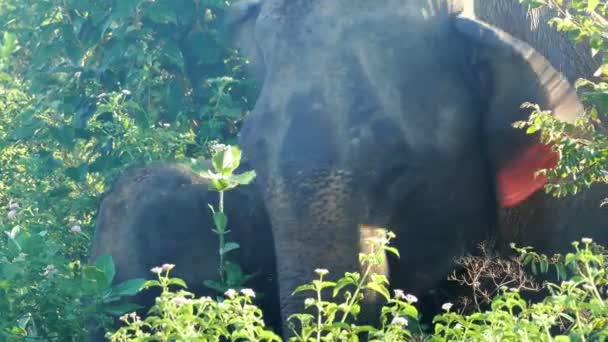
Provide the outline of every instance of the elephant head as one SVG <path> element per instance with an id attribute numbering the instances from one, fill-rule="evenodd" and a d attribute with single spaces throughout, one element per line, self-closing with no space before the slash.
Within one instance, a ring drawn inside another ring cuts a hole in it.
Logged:
<path id="1" fill-rule="evenodd" d="M 390 263 L 392 285 L 412 291 L 427 290 L 450 271 L 451 260 L 491 234 L 498 206 L 513 206 L 541 187 L 544 179 L 534 179 L 534 170 L 555 163 L 555 156 L 534 137 L 512 127 L 512 122 L 526 118 L 529 112 L 519 107 L 525 100 L 538 103 L 562 118 L 572 120 L 582 109 L 572 88 L 543 57 L 527 45 L 478 21 L 458 17 L 459 2 L 423 0 L 266 0 L 237 3 L 232 23 L 239 26 L 240 42 L 262 87 L 259 98 L 241 133 L 241 145 L 259 175 L 258 180 L 270 217 L 274 236 L 283 320 L 300 308 L 301 303 L 290 295 L 297 285 L 313 279 L 313 269 L 326 266 L 335 276 L 357 268 L 360 234 L 357 228 L 366 225 L 387 227 L 397 232 L 401 260 Z"/>

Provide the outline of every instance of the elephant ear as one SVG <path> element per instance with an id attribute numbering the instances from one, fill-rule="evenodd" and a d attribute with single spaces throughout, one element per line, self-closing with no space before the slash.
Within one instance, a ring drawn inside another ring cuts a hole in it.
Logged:
<path id="1" fill-rule="evenodd" d="M 554 167 L 560 157 L 548 146 L 540 143 L 539 136 L 526 134 L 525 130 L 517 129 L 512 126 L 515 121 L 526 120 L 531 113 L 530 109 L 520 107 L 525 102 L 537 103 L 545 110 L 551 110 L 553 115 L 563 121 L 572 122 L 582 115 L 584 110 L 573 87 L 543 56 L 530 46 L 504 32 L 473 19 L 458 17 L 453 19 L 456 32 L 462 35 L 468 44 L 471 57 L 482 99 L 486 106 L 482 118 L 483 136 L 486 152 L 495 171 L 498 201 L 502 207 L 512 207 L 523 201 L 545 185 L 546 177 L 534 175 L 540 169 Z"/>

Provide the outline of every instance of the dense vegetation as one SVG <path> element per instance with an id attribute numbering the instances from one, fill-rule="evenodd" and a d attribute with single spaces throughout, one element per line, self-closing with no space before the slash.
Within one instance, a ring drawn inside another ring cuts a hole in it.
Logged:
<path id="1" fill-rule="evenodd" d="M 215 0 L 0 0 L 0 202 L 5 210 L 0 219 L 0 341 L 62 340 L 84 341 L 88 321 L 107 322 L 111 316 L 130 312 L 132 307 L 117 304 L 116 298 L 137 293 L 144 281 L 137 279 L 113 286 L 114 267 L 111 258 L 101 258 L 95 266 L 86 263 L 96 212 L 104 191 L 124 168 L 156 161 L 175 161 L 188 163 L 214 155 L 220 162 L 225 153 L 239 154 L 235 149 L 212 152 L 209 146 L 217 141 L 233 145 L 238 128 L 256 98 L 256 85 L 245 76 L 246 61 L 230 46 L 222 25 L 228 2 Z M 446 302 L 445 311 L 427 333 L 434 333 L 430 340 L 512 341 L 573 341 L 602 340 L 608 336 L 607 268 L 604 251 L 586 239 L 555 265 L 564 282 L 547 286 L 549 295 L 536 305 L 523 300 L 517 289 L 498 289 L 489 310 L 461 316 Z M 312 295 L 305 303 L 312 311 L 292 318 L 298 324 L 296 341 L 352 339 L 355 333 L 366 331 L 376 340 L 404 340 L 421 333 L 415 296 L 386 290 L 386 279 L 372 274 L 347 274 L 337 284 L 323 280 L 326 270 L 318 270 L 319 279 L 299 289 Z M 156 341 L 229 338 L 279 339 L 262 326 L 259 310 L 250 304 L 255 292 L 245 289 L 227 292 L 222 304 L 209 298 L 195 298 L 187 292 L 169 290 L 167 283 L 181 284 L 180 280 L 170 278 L 171 265 L 161 265 L 155 270 L 159 281 L 146 282 L 145 287 L 162 287 L 156 311 L 148 317 L 123 316 L 129 325 L 114 335 L 116 341 Z M 599 181 L 606 181 L 608 138 L 597 129 L 606 110 L 606 83 L 583 82 L 590 115 L 575 126 L 556 122 L 539 109 L 527 124 L 530 133 L 541 129 L 546 140 L 554 143 L 564 157 L 559 167 L 547 173 L 554 182 L 547 189 L 563 196 Z M 558 28 L 569 31 L 576 40 L 589 40 L 595 52 L 606 56 L 606 5 L 596 0 L 573 0 L 564 5 L 559 0 L 549 2 L 559 8 Z M 348 316 L 357 314 L 362 288 L 372 289 L 389 299 L 379 330 L 346 324 Z M 319 288 L 333 288 L 336 293 L 347 291 L 352 295 L 343 303 L 320 297 Z M 252 175 L 233 179 L 234 164 L 214 170 L 236 184 L 247 183 Z M 521 250 L 526 264 L 540 264 L 542 270 L 548 270 L 546 259 L 528 250 Z M 390 251 L 390 237 L 374 241 L 377 252 Z M 372 266 L 381 256 L 362 256 L 362 263 Z M 608 63 L 597 72 L 600 77 L 608 76 Z M 550 1 L 527 0 L 532 6 L 542 6 Z M 584 138 L 568 133 L 584 130 Z"/>

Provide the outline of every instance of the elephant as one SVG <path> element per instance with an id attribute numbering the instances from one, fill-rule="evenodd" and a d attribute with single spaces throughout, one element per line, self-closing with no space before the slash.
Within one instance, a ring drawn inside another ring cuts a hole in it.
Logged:
<path id="1" fill-rule="evenodd" d="M 111 254 L 116 266 L 115 284 L 133 278 L 153 278 L 150 268 L 169 263 L 177 265 L 170 275 L 184 279 L 192 292 L 200 296 L 205 295 L 213 296 L 218 294 L 203 286 L 203 280 L 217 280 L 219 263 L 218 238 L 212 231 L 213 222 L 208 204 L 217 205 L 218 193 L 208 190 L 209 182 L 183 164 L 158 164 L 130 168 L 120 176 L 102 202 L 97 218 L 90 256 L 91 263 L 104 254 Z M 272 314 L 277 306 L 277 286 L 275 274 L 275 259 L 269 221 L 263 205 L 251 187 L 242 186 L 225 193 L 225 210 L 229 221 L 228 227 L 231 231 L 227 238 L 240 244 L 241 249 L 230 253 L 230 260 L 238 263 L 246 274 L 257 274 L 248 285 L 262 294 L 257 296 L 256 302 L 265 313 L 265 322 L 272 327 L 279 326 L 279 317 Z M 155 292 L 148 290 L 137 295 L 133 300 L 148 310 L 154 302 Z M 98 331 L 94 340 L 102 340 L 103 333 Z"/>
<path id="2" fill-rule="evenodd" d="M 573 122 L 584 111 L 573 87 L 542 55 L 526 43 L 481 21 L 461 16 L 463 2 L 441 0 L 261 0 L 236 3 L 229 21 L 237 45 L 249 59 L 250 70 L 260 85 L 260 96 L 240 132 L 239 143 L 258 175 L 257 185 L 268 212 L 273 233 L 282 320 L 301 309 L 301 297 L 291 295 L 297 286 L 314 278 L 315 268 L 330 268 L 329 280 L 357 269 L 361 226 L 387 227 L 398 234 L 394 244 L 401 252 L 401 257 L 388 260 L 391 285 L 416 294 L 434 287 L 452 268 L 454 258 L 474 249 L 477 242 L 495 235 L 500 209 L 515 207 L 540 190 L 547 180 L 535 176 L 536 170 L 553 166 L 559 157 L 535 135 L 513 128 L 511 123 L 528 118 L 530 110 L 520 105 L 528 100 L 552 111 L 558 119 Z M 362 312 L 375 312 L 380 300 L 368 303 Z"/>
<path id="3" fill-rule="evenodd" d="M 515 207 L 500 209 L 498 226 L 504 241 L 515 241 L 518 245 L 532 245 L 546 253 L 561 252 L 568 249 L 571 242 L 583 236 L 593 236 L 602 233 L 604 237 L 608 232 L 608 207 L 600 205 L 608 195 L 608 184 L 598 183 L 576 195 L 563 198 L 556 198 L 541 191 L 536 193 Z M 593 57 L 587 42 L 573 43 L 566 34 L 549 25 L 548 21 L 558 13 L 549 8 L 529 9 L 517 0 L 471 0 L 467 5 L 470 15 L 496 26 L 527 42 L 546 57 L 571 83 L 581 78 L 592 79 L 601 62 L 600 55 Z"/>

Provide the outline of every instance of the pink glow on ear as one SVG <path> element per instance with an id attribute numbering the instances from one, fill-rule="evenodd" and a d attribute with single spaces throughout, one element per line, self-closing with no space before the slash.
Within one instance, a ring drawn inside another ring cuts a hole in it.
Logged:
<path id="1" fill-rule="evenodd" d="M 498 195 L 498 200 L 501 207 L 506 208 L 515 206 L 525 200 L 544 186 L 547 180 L 545 176 L 535 176 L 535 172 L 541 169 L 546 169 L 553 168 L 557 163 L 560 156 L 547 145 L 538 143 L 532 146 L 525 151 L 522 155 L 508 163 L 503 169 L 499 170 L 497 177 Z"/>

